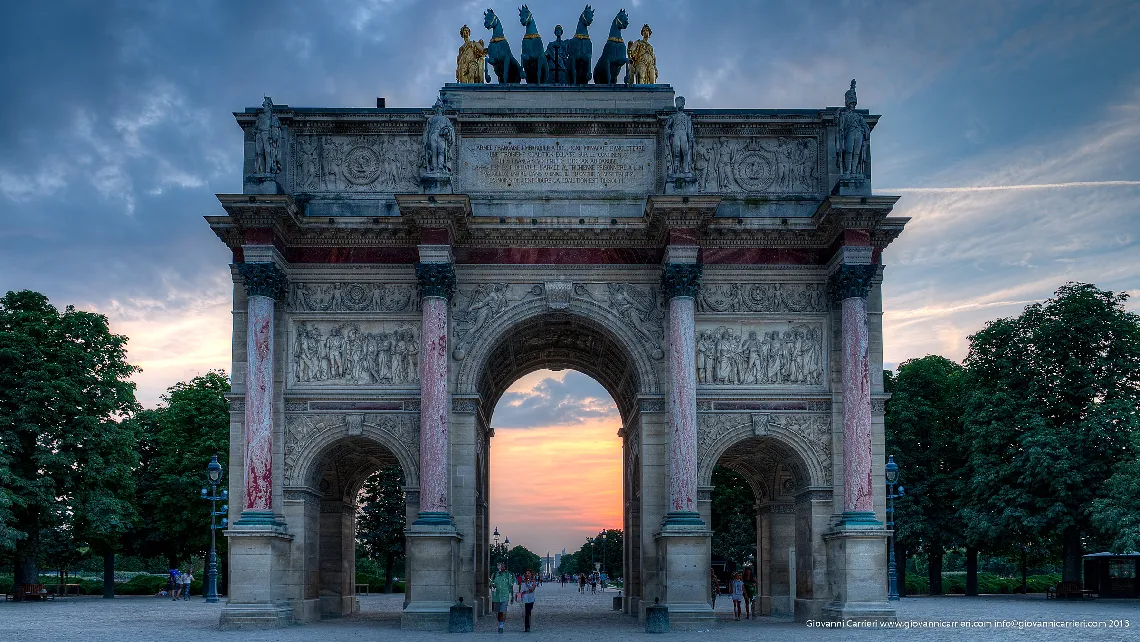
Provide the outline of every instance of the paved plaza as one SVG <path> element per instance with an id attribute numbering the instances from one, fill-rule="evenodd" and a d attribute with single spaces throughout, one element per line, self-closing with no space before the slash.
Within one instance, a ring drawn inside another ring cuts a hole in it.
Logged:
<path id="1" fill-rule="evenodd" d="M 807 640 L 921 639 L 925 642 L 962 639 L 985 640 L 1135 640 L 1140 626 L 1140 602 L 1123 600 L 1046 601 L 1043 596 L 1010 596 L 906 598 L 899 605 L 900 620 L 918 625 L 954 622 L 987 623 L 983 628 L 914 628 L 907 630 L 828 630 L 771 618 L 737 622 L 732 619 L 731 601 L 722 596 L 717 602 L 718 627 L 707 631 L 650 636 L 631 618 L 609 610 L 615 592 L 578 594 L 576 587 L 545 584 L 538 593 L 531 634 L 522 633 L 522 608 L 516 605 L 509 613 L 505 637 L 520 636 L 538 640 L 613 642 L 629 639 L 718 639 L 803 642 Z M 221 604 L 206 605 L 199 596 L 188 603 L 153 597 L 121 597 L 109 602 L 97 597 L 62 598 L 48 603 L 0 603 L 0 640 L 31 642 L 81 639 L 87 642 L 148 642 L 165 638 L 253 642 L 319 640 L 323 642 L 370 640 L 393 640 L 415 642 L 439 639 L 442 634 L 400 631 L 399 623 L 403 594 L 360 596 L 362 612 L 355 616 L 275 630 L 233 631 L 218 630 Z M 1016 628 L 1019 621 L 1069 623 L 1128 621 L 1130 628 Z M 481 619 L 473 636 L 442 636 L 458 638 L 496 638 L 494 620 Z M 999 629 L 987 624 L 1000 619 L 1014 622 Z"/>

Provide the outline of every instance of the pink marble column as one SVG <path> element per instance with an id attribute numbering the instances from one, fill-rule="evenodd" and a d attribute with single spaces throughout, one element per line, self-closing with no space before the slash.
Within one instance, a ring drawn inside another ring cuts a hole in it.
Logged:
<path id="1" fill-rule="evenodd" d="M 868 336 L 866 299 L 861 297 L 852 297 L 842 300 L 843 366 L 844 481 L 844 512 L 873 512 L 872 497 L 871 434 L 871 403 L 868 361 Z"/>
<path id="2" fill-rule="evenodd" d="M 244 422 L 245 450 L 244 465 L 245 503 L 241 522 L 250 523 L 274 522 L 273 511 L 272 439 L 274 422 L 274 334 L 275 300 L 284 295 L 288 283 L 284 275 L 273 263 L 243 263 L 237 265 L 248 295 L 247 306 L 247 365 Z"/>
<path id="3" fill-rule="evenodd" d="M 701 268 L 699 264 L 671 264 L 666 265 L 663 277 L 663 284 L 668 302 L 668 342 L 670 443 L 669 466 L 669 513 L 666 519 L 667 524 L 702 524 L 697 508 L 697 454 L 694 296 L 699 286 Z"/>
<path id="4" fill-rule="evenodd" d="M 448 427 L 447 317 L 448 300 L 444 298 L 432 296 L 423 299 L 420 359 L 421 418 L 420 428 L 420 511 L 446 513 L 448 509 L 448 473 L 447 469 Z"/>
<path id="5" fill-rule="evenodd" d="M 844 496 L 843 509 L 848 523 L 874 522 L 872 492 L 871 396 L 868 357 L 869 343 L 867 317 L 867 297 L 877 270 L 876 265 L 843 265 L 831 277 L 832 296 L 841 303 L 843 391 L 843 428 Z"/>
<path id="6" fill-rule="evenodd" d="M 450 482 L 448 469 L 449 453 L 448 419 L 449 415 L 448 372 L 448 304 L 453 291 L 455 278 L 451 263 L 418 263 L 416 267 L 422 299 L 422 319 L 420 353 L 420 383 L 421 405 L 420 432 L 420 506 L 417 524 L 451 524 L 448 499 Z"/>
<path id="7" fill-rule="evenodd" d="M 249 296 L 247 311 L 247 365 L 245 415 L 245 456 L 244 461 L 246 498 L 245 511 L 272 511 L 272 438 L 273 416 L 272 410 L 274 390 L 273 372 L 274 326 L 274 299 L 264 296 Z"/>

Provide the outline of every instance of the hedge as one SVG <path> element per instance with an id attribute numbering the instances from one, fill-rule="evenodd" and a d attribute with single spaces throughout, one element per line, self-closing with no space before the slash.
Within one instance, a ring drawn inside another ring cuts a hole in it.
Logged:
<path id="1" fill-rule="evenodd" d="M 1021 593 L 1021 577 L 1004 577 L 989 573 L 978 573 L 978 589 L 980 594 L 1006 594 Z M 1027 589 L 1029 593 L 1044 593 L 1048 587 L 1057 585 L 1061 579 L 1059 574 L 1027 576 Z M 965 594 L 965 572 L 944 572 L 943 576 L 943 591 L 947 594 Z M 907 595 L 929 594 L 929 584 L 927 576 L 908 573 L 905 582 Z"/>

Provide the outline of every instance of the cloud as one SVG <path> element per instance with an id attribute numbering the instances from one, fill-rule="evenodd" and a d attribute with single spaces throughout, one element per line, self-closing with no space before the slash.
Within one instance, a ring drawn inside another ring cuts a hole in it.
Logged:
<path id="1" fill-rule="evenodd" d="M 492 417 L 492 424 L 496 429 L 531 428 L 555 425 L 569 426 L 596 423 L 600 421 L 614 421 L 620 426 L 620 418 L 615 404 L 603 387 L 591 378 L 576 371 L 565 371 L 561 378 L 546 376 L 533 383 L 527 381 L 522 388 L 516 383 L 500 398 Z M 550 371 L 539 371 L 545 374 Z"/>

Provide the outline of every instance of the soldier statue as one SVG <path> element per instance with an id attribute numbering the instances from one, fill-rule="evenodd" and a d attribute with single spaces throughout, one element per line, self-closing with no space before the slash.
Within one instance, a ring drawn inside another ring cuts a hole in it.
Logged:
<path id="1" fill-rule="evenodd" d="M 684 97 L 678 95 L 675 100 L 676 111 L 670 115 L 665 125 L 665 135 L 672 157 L 672 163 L 670 178 L 692 178 L 694 136 L 691 116 L 684 111 L 685 101 Z"/>
<path id="2" fill-rule="evenodd" d="M 425 176 L 442 176 L 449 175 L 452 170 L 448 163 L 451 147 L 455 141 L 455 137 L 453 125 L 443 113 L 443 105 L 441 100 L 437 99 L 430 117 L 425 127 L 422 140 L 424 159 L 423 163 Z"/>
<path id="3" fill-rule="evenodd" d="M 456 79 L 457 83 L 467 83 L 484 84 L 484 76 L 485 60 L 487 53 L 483 40 L 475 41 L 470 40 L 471 31 L 467 25 L 463 25 L 460 31 L 463 42 L 458 52 L 457 60 Z"/>
<path id="4" fill-rule="evenodd" d="M 280 155 L 282 130 L 280 121 L 273 112 L 273 103 L 269 96 L 264 98 L 262 109 L 258 114 L 255 124 L 254 135 L 255 152 L 254 159 L 254 174 L 266 175 L 279 173 L 281 168 Z"/>
<path id="5" fill-rule="evenodd" d="M 551 74 L 552 84 L 569 84 L 569 54 L 567 43 L 562 38 L 564 31 L 562 25 L 556 25 L 554 30 L 555 40 L 548 44 L 545 54 Z"/>
<path id="6" fill-rule="evenodd" d="M 627 48 L 627 56 L 630 60 L 628 84 L 656 84 L 658 73 L 654 49 L 648 42 L 653 30 L 646 23 L 641 30 L 642 39 L 637 41 L 629 41 Z"/>
<path id="7" fill-rule="evenodd" d="M 857 102 L 856 81 L 852 79 L 850 88 L 845 94 L 845 107 L 839 110 L 836 118 L 837 124 L 835 145 L 836 165 L 844 178 L 862 179 L 866 177 L 869 163 L 869 128 L 863 116 L 856 111 Z"/>

